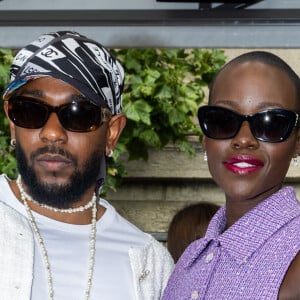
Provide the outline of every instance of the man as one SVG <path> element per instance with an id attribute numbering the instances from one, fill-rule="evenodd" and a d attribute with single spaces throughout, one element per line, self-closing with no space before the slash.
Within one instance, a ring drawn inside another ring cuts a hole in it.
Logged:
<path id="1" fill-rule="evenodd" d="M 149 235 L 142 232 L 120 216 L 108 202 L 98 197 L 105 175 L 105 155 L 111 155 L 126 121 L 121 111 L 121 99 L 124 77 L 123 67 L 102 45 L 75 32 L 57 32 L 43 35 L 17 53 L 11 67 L 11 81 L 3 93 L 5 111 L 9 119 L 12 145 L 15 145 L 19 175 L 17 180 L 10 180 L 4 174 L 0 178 L 0 237 L 0 273 L 1 299 L 62 299 L 104 299 L 109 300 L 160 299 L 165 285 L 172 268 L 172 260 L 166 249 Z"/>

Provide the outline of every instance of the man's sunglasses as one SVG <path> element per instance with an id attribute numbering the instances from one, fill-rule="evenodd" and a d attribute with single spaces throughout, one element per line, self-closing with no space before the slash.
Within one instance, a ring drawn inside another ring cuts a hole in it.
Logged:
<path id="1" fill-rule="evenodd" d="M 274 143 L 281 142 L 287 139 L 295 126 L 299 127 L 299 115 L 292 111 L 281 109 L 271 109 L 259 112 L 252 115 L 241 115 L 229 109 L 217 106 L 211 106 L 209 105 L 200 107 L 198 111 L 198 117 L 200 126 L 204 134 L 208 137 L 214 139 L 230 139 L 237 135 L 243 122 L 246 121 L 249 123 L 250 129 L 254 137 L 259 141 Z"/>
<path id="2" fill-rule="evenodd" d="M 11 121 L 17 126 L 30 129 L 37 129 L 43 127 L 48 120 L 51 113 L 56 113 L 61 124 L 67 131 L 82 132 L 87 132 L 96 130 L 102 123 L 108 121 L 111 115 L 111 114 L 108 108 L 99 107 L 87 101 L 75 101 L 58 106 L 51 106 L 34 98 L 19 96 L 8 99 L 8 115 Z"/>

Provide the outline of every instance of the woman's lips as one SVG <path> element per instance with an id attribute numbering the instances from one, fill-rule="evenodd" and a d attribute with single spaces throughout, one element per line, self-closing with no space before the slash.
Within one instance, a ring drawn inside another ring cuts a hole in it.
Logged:
<path id="1" fill-rule="evenodd" d="M 236 174 L 242 175 L 246 175 L 255 172 L 264 166 L 264 162 L 252 156 L 244 155 L 240 155 L 242 156 L 235 156 L 231 157 L 223 163 L 226 168 L 230 171 Z"/>

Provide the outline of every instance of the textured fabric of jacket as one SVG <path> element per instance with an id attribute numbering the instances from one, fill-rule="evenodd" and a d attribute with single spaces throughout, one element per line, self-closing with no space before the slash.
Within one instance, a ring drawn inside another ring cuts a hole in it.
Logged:
<path id="1" fill-rule="evenodd" d="M 177 264 L 166 288 L 163 300 L 188 300 L 192 299 L 219 300 L 223 299 L 230 300 L 258 300 L 277 299 L 280 287 L 289 266 L 300 249 L 300 206 L 292 187 L 285 187 L 255 207 L 226 230 L 226 207 L 221 208 L 211 220 L 205 237 L 191 244 L 184 253 Z"/>
<path id="2" fill-rule="evenodd" d="M 33 277 L 34 247 L 34 237 L 27 219 L 12 208 L 0 201 L 0 271 L 0 300 L 30 300 Z M 150 235 L 148 241 L 142 248 L 130 248 L 129 253 L 130 261 L 133 272 L 133 277 L 136 295 L 136 300 L 157 300 L 161 299 L 163 291 L 171 272 L 173 268 L 173 263 L 171 257 L 164 247 Z M 98 298 L 101 299 L 101 294 Z"/>

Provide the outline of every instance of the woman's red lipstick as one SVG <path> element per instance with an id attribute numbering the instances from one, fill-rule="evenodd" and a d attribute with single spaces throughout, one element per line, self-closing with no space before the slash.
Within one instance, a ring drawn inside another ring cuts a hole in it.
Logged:
<path id="1" fill-rule="evenodd" d="M 233 173 L 241 175 L 247 175 L 257 171 L 258 170 L 263 167 L 264 163 L 260 160 L 253 156 L 247 155 L 237 155 L 231 157 L 227 160 L 223 162 L 224 166 L 230 171 Z"/>

